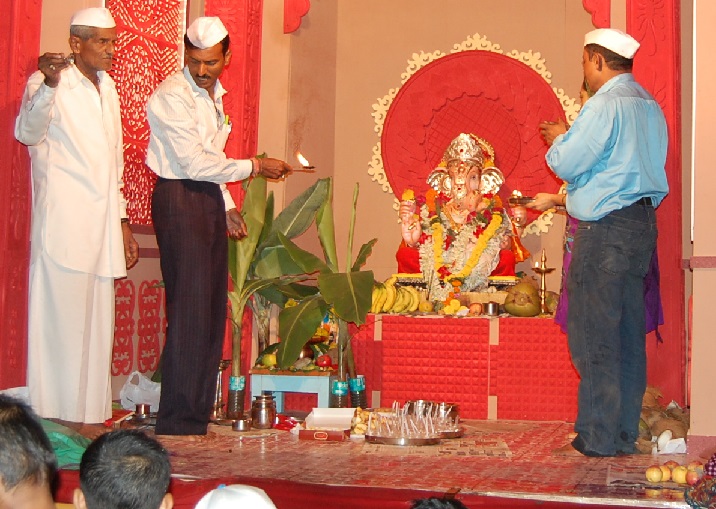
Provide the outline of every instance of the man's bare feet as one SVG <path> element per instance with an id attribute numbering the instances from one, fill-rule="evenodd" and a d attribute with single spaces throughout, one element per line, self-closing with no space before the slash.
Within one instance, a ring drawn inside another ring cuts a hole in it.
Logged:
<path id="1" fill-rule="evenodd" d="M 584 455 L 576 449 L 575 449 L 571 443 L 567 443 L 567 444 L 552 451 L 553 455 L 563 456 L 580 457 L 584 457 Z"/>

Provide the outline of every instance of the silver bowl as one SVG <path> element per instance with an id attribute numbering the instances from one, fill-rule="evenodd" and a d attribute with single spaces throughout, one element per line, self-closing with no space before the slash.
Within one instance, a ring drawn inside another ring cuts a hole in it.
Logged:
<path id="1" fill-rule="evenodd" d="M 248 418 L 234 420 L 232 424 L 232 431 L 242 432 L 249 431 L 252 426 L 252 421 Z"/>

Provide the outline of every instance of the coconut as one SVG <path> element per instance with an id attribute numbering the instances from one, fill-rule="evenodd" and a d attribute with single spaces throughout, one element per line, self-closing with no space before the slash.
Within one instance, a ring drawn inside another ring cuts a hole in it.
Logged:
<path id="1" fill-rule="evenodd" d="M 688 431 L 687 426 L 682 422 L 675 419 L 666 418 L 656 421 L 650 428 L 652 435 L 658 437 L 665 431 L 670 430 L 672 434 L 672 438 L 686 438 Z"/>
<path id="2" fill-rule="evenodd" d="M 538 315 L 541 310 L 541 305 L 539 293 L 536 287 L 529 282 L 523 281 L 512 287 L 508 290 L 504 305 L 504 309 L 511 315 L 523 317 L 530 317 Z"/>

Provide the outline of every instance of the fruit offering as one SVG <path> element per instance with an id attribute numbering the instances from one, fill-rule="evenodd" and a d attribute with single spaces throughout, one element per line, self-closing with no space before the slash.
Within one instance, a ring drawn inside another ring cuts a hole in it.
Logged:
<path id="1" fill-rule="evenodd" d="M 648 467 L 645 472 L 646 480 L 651 483 L 661 483 L 671 481 L 678 484 L 687 485 L 695 485 L 703 475 L 704 471 L 704 465 L 699 461 L 692 461 L 686 465 L 681 465 L 674 460 L 670 460 L 661 465 L 653 465 Z"/>

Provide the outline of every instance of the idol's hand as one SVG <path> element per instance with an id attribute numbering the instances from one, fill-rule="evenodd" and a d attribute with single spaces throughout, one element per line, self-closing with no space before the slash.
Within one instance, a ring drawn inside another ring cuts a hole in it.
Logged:
<path id="1" fill-rule="evenodd" d="M 416 213 L 417 207 L 415 201 L 411 200 L 405 200 L 400 203 L 399 210 L 399 217 L 401 225 L 401 235 L 408 246 L 415 247 L 422 233 L 422 228 L 420 224 L 418 215 Z"/>

